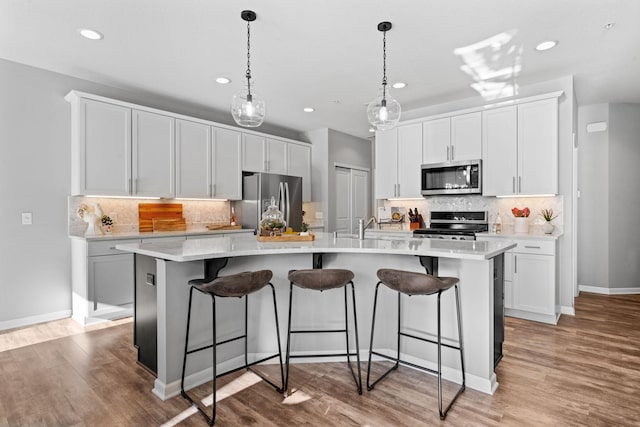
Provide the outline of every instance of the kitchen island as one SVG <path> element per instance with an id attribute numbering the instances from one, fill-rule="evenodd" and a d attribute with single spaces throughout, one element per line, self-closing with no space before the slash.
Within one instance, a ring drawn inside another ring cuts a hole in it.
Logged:
<path id="1" fill-rule="evenodd" d="M 515 246 L 508 242 L 457 241 L 429 239 L 360 240 L 319 233 L 314 241 L 277 243 L 258 242 L 255 236 L 227 236 L 216 239 L 198 239 L 175 242 L 140 243 L 116 245 L 118 250 L 136 253 L 136 304 L 134 340 L 137 344 L 145 339 L 153 338 L 144 350 L 149 353 L 138 359 L 157 373 L 153 392 L 163 400 L 179 394 L 186 324 L 189 279 L 229 274 L 266 268 L 273 271 L 272 282 L 276 288 L 281 338 L 285 344 L 288 307 L 288 271 L 292 269 L 317 268 L 347 268 L 354 272 L 361 357 L 367 359 L 374 293 L 378 268 L 393 268 L 421 272 L 429 271 L 444 276 L 460 277 L 461 303 L 467 379 L 467 386 L 486 393 L 493 393 L 498 385 L 494 369 L 501 353 L 503 253 Z M 342 293 L 327 291 L 322 298 L 312 299 L 313 294 L 298 294 L 293 322 L 310 327 L 329 327 L 343 321 Z M 249 299 L 249 354 L 255 360 L 275 348 L 275 342 L 271 300 L 267 293 L 255 293 Z M 403 325 L 407 330 L 430 337 L 435 336 L 436 314 L 436 297 L 403 297 Z M 236 298 L 225 300 L 218 309 L 218 340 L 235 335 L 243 329 L 243 303 Z M 211 303 L 209 298 L 202 297 L 194 300 L 191 340 L 197 345 L 210 341 L 211 319 Z M 457 338 L 454 292 L 445 292 L 442 297 L 443 342 Z M 343 337 L 322 336 L 322 339 L 295 341 L 292 350 L 314 353 L 344 348 Z M 211 355 L 204 354 L 200 358 L 194 356 L 184 384 L 189 388 L 210 380 L 211 372 Z M 436 359 L 435 346 L 406 342 L 401 349 L 405 359 L 433 367 Z M 377 351 L 392 354 L 395 347 L 395 324 L 390 322 L 379 322 L 374 347 Z M 242 342 L 218 350 L 219 372 L 242 365 Z M 388 290 L 380 294 L 378 318 L 395 319 L 397 306 L 395 294 Z M 443 376 L 459 382 L 459 362 L 454 352 L 443 351 Z M 144 363 L 147 357 L 155 366 Z"/>

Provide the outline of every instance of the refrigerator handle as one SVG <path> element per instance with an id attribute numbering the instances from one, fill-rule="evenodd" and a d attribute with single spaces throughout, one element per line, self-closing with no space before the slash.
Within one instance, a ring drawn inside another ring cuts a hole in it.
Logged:
<path id="1" fill-rule="evenodd" d="M 286 181 L 284 184 L 285 193 L 286 209 L 286 225 L 289 226 L 290 222 L 289 223 L 290 217 L 290 199 L 288 183 Z"/>
<path id="2" fill-rule="evenodd" d="M 283 182 L 280 182 L 279 185 L 278 197 L 277 198 L 276 204 L 279 210 L 283 210 L 284 208 L 284 204 L 283 206 L 284 200 L 284 189 Z"/>

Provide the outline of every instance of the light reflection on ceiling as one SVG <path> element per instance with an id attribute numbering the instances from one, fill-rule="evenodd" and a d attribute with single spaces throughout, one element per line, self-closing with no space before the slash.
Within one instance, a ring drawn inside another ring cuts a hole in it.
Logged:
<path id="1" fill-rule="evenodd" d="M 473 79 L 471 86 L 476 91 L 486 100 L 492 100 L 514 96 L 518 94 L 518 88 L 517 77 L 522 69 L 522 57 L 523 47 L 514 41 L 517 30 L 513 29 L 509 31 L 500 33 L 479 42 L 466 46 L 454 49 L 454 54 L 461 57 L 464 64 L 459 68 Z"/>

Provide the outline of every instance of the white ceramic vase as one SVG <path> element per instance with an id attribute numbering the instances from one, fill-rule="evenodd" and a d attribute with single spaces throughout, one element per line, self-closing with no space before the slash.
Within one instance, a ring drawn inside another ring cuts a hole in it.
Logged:
<path id="1" fill-rule="evenodd" d="M 514 232 L 517 233 L 528 233 L 528 225 L 527 218 L 525 217 L 515 217 L 514 220 Z"/>
<path id="2" fill-rule="evenodd" d="M 543 226 L 543 232 L 546 234 L 552 234 L 555 227 L 554 226 L 550 221 L 546 221 Z"/>

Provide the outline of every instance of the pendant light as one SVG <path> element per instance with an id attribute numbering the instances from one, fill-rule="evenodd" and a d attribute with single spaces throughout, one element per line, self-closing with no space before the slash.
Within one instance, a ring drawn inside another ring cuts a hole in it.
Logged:
<path id="1" fill-rule="evenodd" d="M 392 24 L 386 21 L 378 24 L 378 30 L 383 32 L 383 74 L 381 95 L 369 103 L 367 107 L 367 113 L 368 121 L 378 130 L 384 131 L 392 128 L 399 122 L 401 111 L 401 105 L 392 97 L 387 88 L 386 65 L 386 32 L 392 28 Z"/>
<path id="2" fill-rule="evenodd" d="M 237 93 L 233 97 L 231 107 L 231 111 L 234 119 L 237 124 L 244 127 L 257 127 L 261 125 L 264 119 L 266 111 L 265 101 L 258 95 L 252 87 L 251 79 L 250 60 L 250 23 L 256 20 L 257 15 L 254 11 L 248 10 L 241 11 L 241 18 L 247 22 L 247 56 L 246 85 Z"/>

